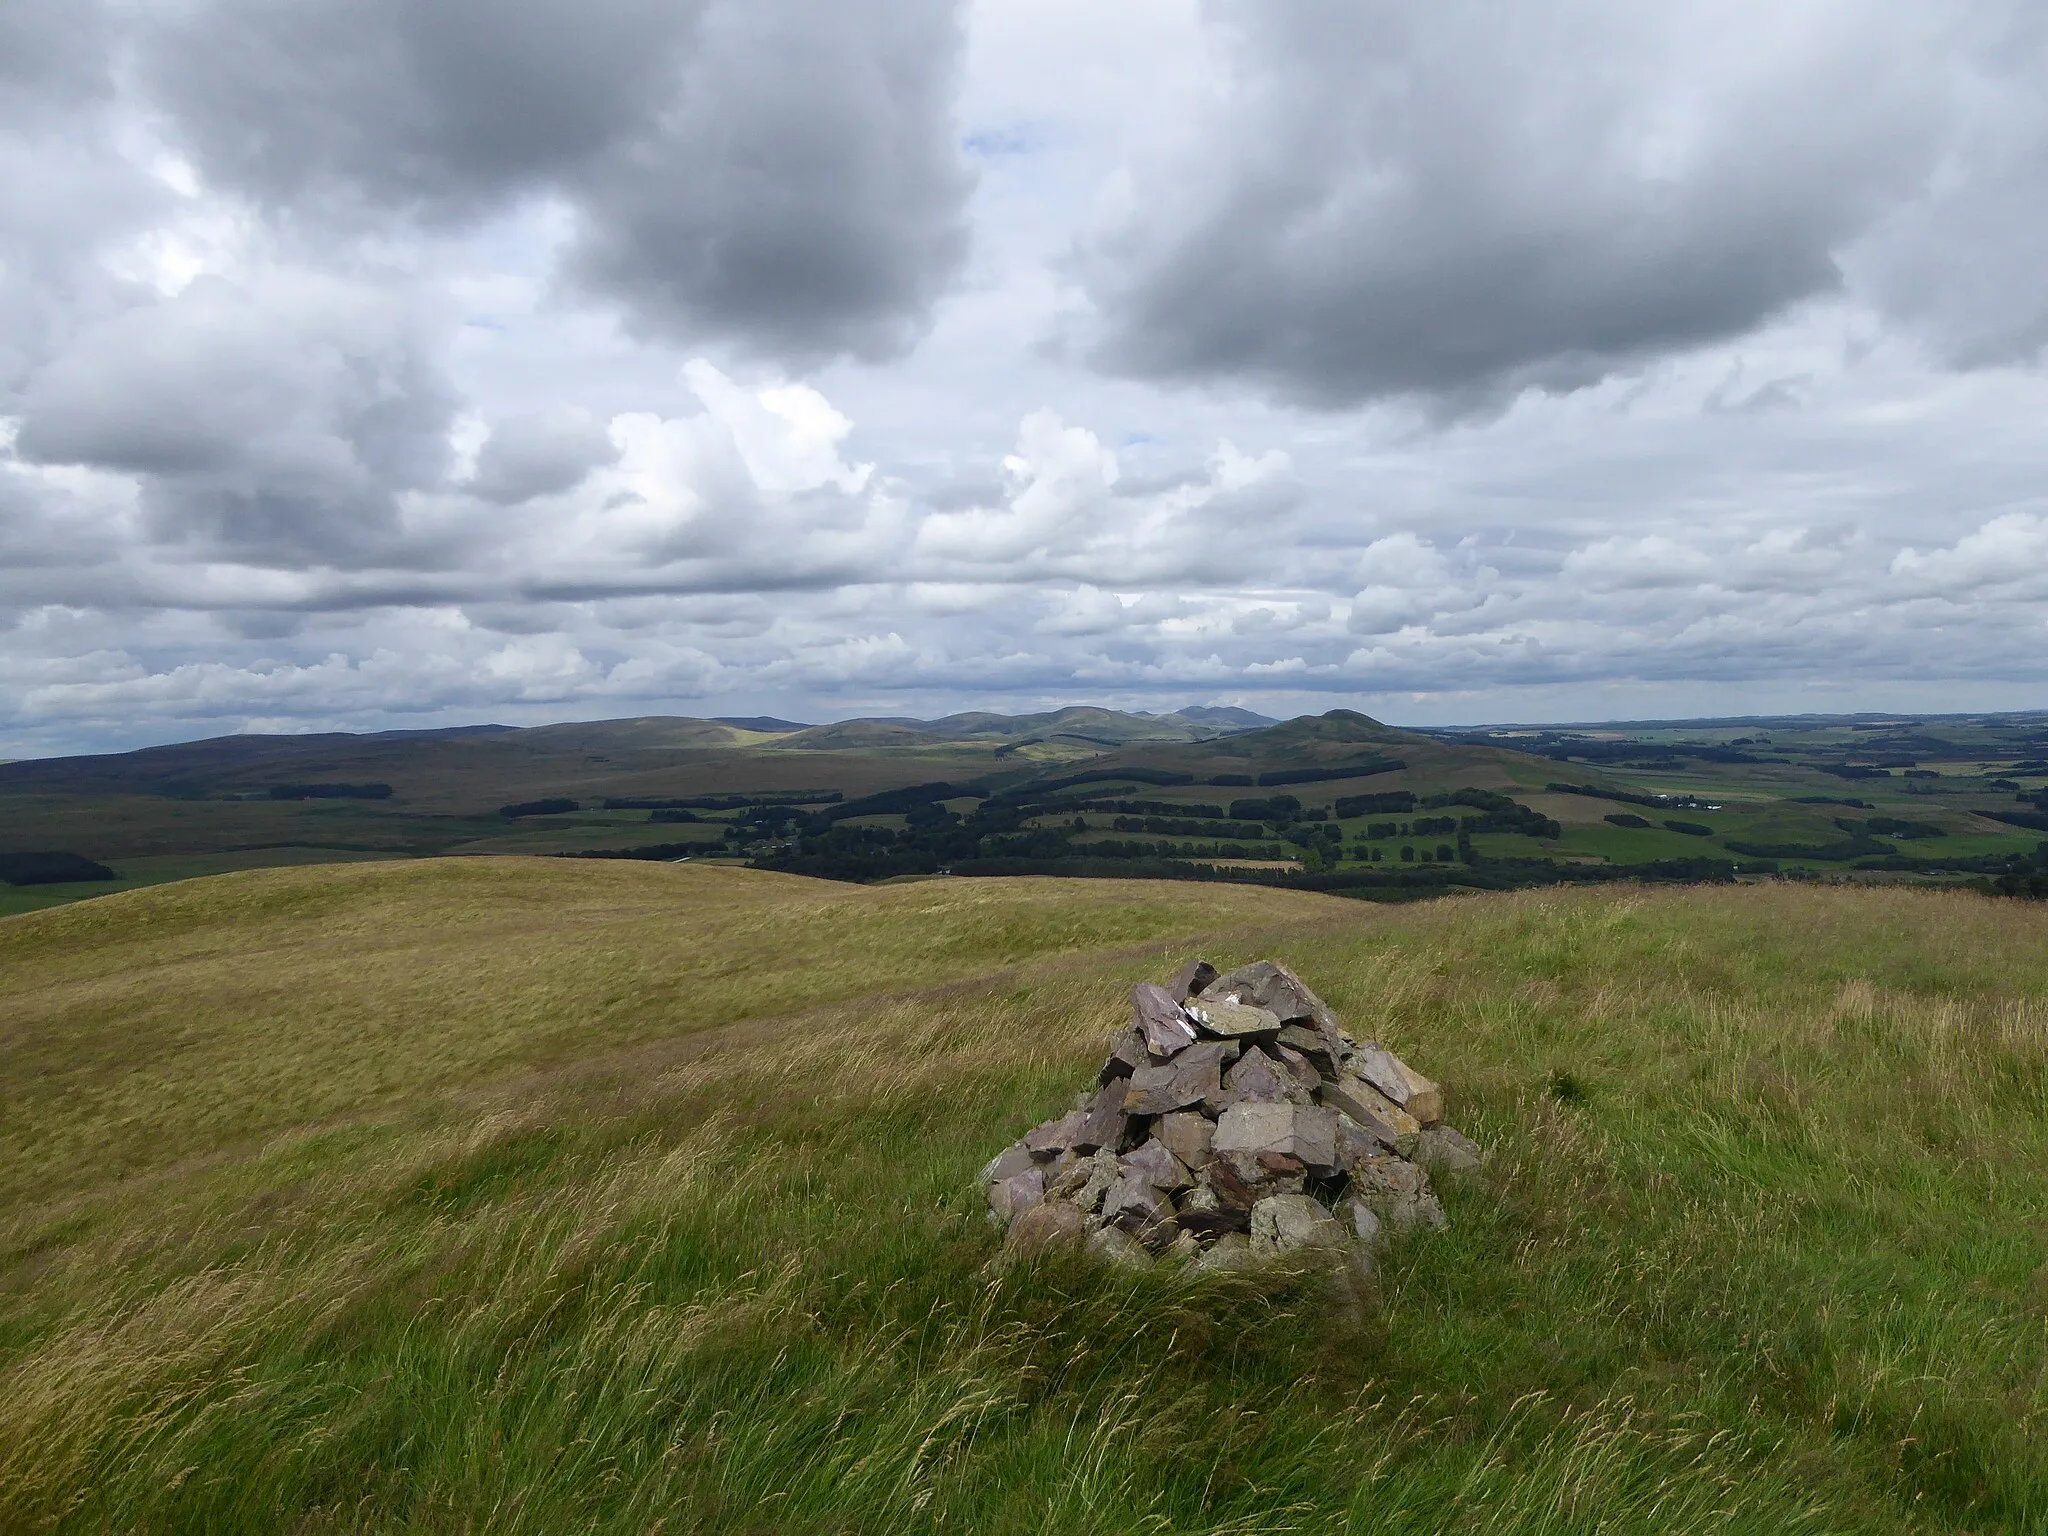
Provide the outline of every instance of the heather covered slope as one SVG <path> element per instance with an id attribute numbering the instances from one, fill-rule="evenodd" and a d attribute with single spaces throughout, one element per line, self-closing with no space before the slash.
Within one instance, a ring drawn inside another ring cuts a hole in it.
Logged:
<path id="1" fill-rule="evenodd" d="M 0 923 L 0 1528 L 253 1530 L 1703 1531 L 2031 1530 L 2048 1520 L 2042 1311 L 2048 1306 L 2048 953 L 2038 909 L 1953 893 L 1795 888 L 1517 893 L 1387 909 L 1274 890 L 1112 881 L 941 881 L 858 889 L 735 869 L 501 860 L 265 871 L 128 893 Z M 1281 955 L 1347 1018 L 1455 1089 L 1457 1121 L 1493 1149 L 1485 1180 L 1445 1189 L 1451 1229 L 1392 1251 L 1374 1290 L 1329 1296 L 1315 1280 L 992 1268 L 974 1170 L 1089 1075 L 1128 988 L 1199 949 L 1218 963 Z"/>

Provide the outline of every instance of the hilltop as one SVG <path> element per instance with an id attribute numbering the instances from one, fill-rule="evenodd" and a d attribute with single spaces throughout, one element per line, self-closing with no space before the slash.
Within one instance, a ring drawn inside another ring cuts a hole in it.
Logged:
<path id="1" fill-rule="evenodd" d="M 0 1525 L 10 1529 L 442 1529 L 989 1532 L 1599 1530 L 1620 1534 L 2028 1530 L 2048 1517 L 2041 1276 L 2048 1271 L 2048 958 L 2036 908 L 1959 893 L 1795 887 L 1539 891 L 1389 909 L 1286 890 L 1145 881 L 955 880 L 863 888 L 711 866 L 499 858 L 261 871 L 163 886 L 0 921 Z M 1370 1286 L 1333 1292 L 1314 1276 L 1131 1274 L 1058 1260 L 1000 1268 L 975 1172 L 1004 1142 L 1063 1109 L 1128 1011 L 1128 988 L 1199 954 L 1221 965 L 1280 955 L 1348 1021 L 1450 1086 L 1452 1115 L 1490 1151 L 1482 1177 L 1443 1183 L 1449 1230 L 1388 1249 Z"/>

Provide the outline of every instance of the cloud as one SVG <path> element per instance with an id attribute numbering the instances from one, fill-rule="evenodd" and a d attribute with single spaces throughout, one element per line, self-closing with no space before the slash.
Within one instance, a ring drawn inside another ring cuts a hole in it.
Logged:
<path id="1" fill-rule="evenodd" d="M 1570 390 L 1655 356 L 1743 334 L 1801 301 L 1839 288 L 1838 251 L 1924 183 L 1940 162 L 1952 111 L 1945 78 L 1927 65 L 1957 31 L 1960 5 L 1873 12 L 1845 2 L 1641 5 L 1605 0 L 1509 11 L 1468 0 L 1418 7 L 1391 0 L 1220 0 L 1213 10 L 1222 78 L 1213 105 L 1179 156 L 1139 169 L 1124 209 L 1086 245 L 1081 270 L 1103 324 L 1095 356 L 1110 370 L 1157 379 L 1243 377 L 1291 399 L 1327 406 L 1404 394 L 1468 405 L 1534 387 Z"/>
<path id="2" fill-rule="evenodd" d="M 602 425 L 584 411 L 568 408 L 513 415 L 495 423 L 481 447 L 467 488 L 484 500 L 503 505 L 514 505 L 575 488 L 594 468 L 615 462 L 619 451 Z"/>
<path id="3" fill-rule="evenodd" d="M 177 140 L 207 177 L 273 207 L 347 229 L 411 217 L 432 226 L 470 224 L 537 197 L 561 198 L 574 212 L 568 268 L 590 291 L 620 302 L 636 327 L 697 344 L 722 339 L 786 360 L 898 354 L 916 339 L 966 251 L 962 209 L 970 184 L 950 125 L 960 37 L 955 0 L 454 0 L 424 6 L 409 0 L 197 0 L 166 12 L 146 34 L 145 74 Z"/>

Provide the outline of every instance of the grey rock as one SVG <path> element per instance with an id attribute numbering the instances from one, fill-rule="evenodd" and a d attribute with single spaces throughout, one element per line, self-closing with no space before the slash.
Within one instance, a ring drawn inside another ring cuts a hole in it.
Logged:
<path id="1" fill-rule="evenodd" d="M 1250 1243 L 1253 1256 L 1263 1258 L 1310 1249 L 1340 1249 L 1345 1241 L 1342 1229 L 1326 1208 L 1307 1194 L 1283 1194 L 1261 1200 L 1252 1212 Z"/>
<path id="2" fill-rule="evenodd" d="M 1113 1265 L 1135 1269 L 1151 1268 L 1154 1260 L 1142 1244 L 1126 1232 L 1115 1226 L 1102 1226 L 1088 1233 L 1086 1245 L 1089 1250 Z"/>
<path id="3" fill-rule="evenodd" d="M 1224 1104 L 1248 1102 L 1272 1103 L 1289 1102 L 1308 1103 L 1310 1097 L 1294 1080 L 1291 1073 L 1284 1073 L 1278 1063 L 1255 1046 L 1248 1049 L 1224 1077 Z"/>
<path id="4" fill-rule="evenodd" d="M 1369 1082 L 1423 1126 L 1442 1118 L 1442 1092 L 1438 1084 L 1416 1072 L 1382 1046 L 1369 1042 L 1357 1049 L 1348 1060 L 1346 1069 Z"/>
<path id="5" fill-rule="evenodd" d="M 1479 1146 L 1449 1126 L 1440 1122 L 1425 1127 L 1419 1135 L 1413 1157 L 1418 1164 L 1438 1174 L 1459 1174 L 1475 1172 L 1481 1167 L 1483 1153 Z"/>
<path id="6" fill-rule="evenodd" d="M 1099 1208 L 1106 1193 L 1122 1172 L 1115 1150 L 1104 1148 L 1078 1159 L 1048 1182 L 1046 1196 L 1067 1201 L 1085 1212 L 1094 1212 Z"/>
<path id="7" fill-rule="evenodd" d="M 983 1167 L 979 1176 L 979 1182 L 986 1184 L 1024 1172 L 1037 1164 L 1024 1142 L 1020 1140 L 1004 1150 Z"/>
<path id="8" fill-rule="evenodd" d="M 1161 1244 L 1171 1239 L 1171 1231 L 1161 1231 L 1175 1226 L 1175 1212 L 1169 1197 L 1154 1185 L 1146 1173 L 1126 1168 L 1105 1195 L 1102 1212 L 1105 1223 L 1118 1227 L 1144 1240 Z"/>
<path id="9" fill-rule="evenodd" d="M 1185 1264 L 1199 1260 L 1203 1252 L 1201 1244 L 1191 1232 L 1183 1230 L 1178 1233 L 1160 1254 L 1160 1261 Z"/>
<path id="10" fill-rule="evenodd" d="M 1189 961 L 1168 985 L 1167 990 L 1179 1002 L 1199 994 L 1216 979 L 1218 971 L 1205 960 Z"/>
<path id="11" fill-rule="evenodd" d="M 1115 1080 L 1098 1089 L 1089 1107 L 1082 1114 L 1082 1122 L 1070 1138 L 1070 1147 L 1084 1152 L 1103 1147 L 1115 1148 L 1120 1145 L 1125 1129 L 1125 1101 L 1128 1091 L 1122 1080 Z"/>
<path id="12" fill-rule="evenodd" d="M 1399 1158 L 1387 1158 L 1355 1169 L 1351 1175 L 1353 1194 L 1377 1212 L 1391 1227 L 1406 1228 L 1422 1225 L 1441 1229 L 1449 1222 L 1423 1168 Z"/>
<path id="13" fill-rule="evenodd" d="M 1242 1232 L 1227 1232 L 1218 1237 L 1203 1253 L 1198 1262 L 1198 1269 L 1205 1271 L 1242 1269 L 1250 1266 L 1254 1261 L 1249 1235 Z"/>
<path id="14" fill-rule="evenodd" d="M 1318 1088 L 1316 1096 L 1321 1104 L 1342 1112 L 1384 1144 L 1405 1154 L 1414 1149 L 1422 1127 L 1365 1079 L 1348 1075 Z"/>
<path id="15" fill-rule="evenodd" d="M 1129 1080 L 1122 1106 L 1127 1114 L 1164 1115 L 1217 1096 L 1222 1092 L 1221 1067 L 1225 1047 L 1213 1042 L 1184 1049 L 1172 1061 L 1139 1069 Z"/>
<path id="16" fill-rule="evenodd" d="M 1028 1257 L 1062 1245 L 1081 1246 L 1087 1239 L 1088 1223 L 1086 1215 L 1077 1208 L 1062 1201 L 1046 1200 L 1022 1213 L 1011 1225 L 1005 1241 L 1005 1252 L 1013 1257 Z"/>
<path id="17" fill-rule="evenodd" d="M 1040 1202 L 1045 1192 L 1046 1178 L 1044 1169 L 1034 1168 L 993 1182 L 988 1188 L 988 1201 L 991 1215 L 996 1222 L 1007 1225 L 1024 1212 Z"/>
<path id="18" fill-rule="evenodd" d="M 1137 1069 L 1149 1064 L 1149 1055 L 1144 1036 L 1135 1024 L 1124 1028 L 1112 1037 L 1110 1052 L 1098 1076 L 1098 1083 L 1106 1084 L 1115 1078 L 1127 1078 Z"/>
<path id="19" fill-rule="evenodd" d="M 1365 1244 L 1375 1243 L 1380 1237 L 1382 1229 L 1380 1219 L 1367 1202 L 1353 1195 L 1345 1204 L 1344 1214 L 1358 1241 Z"/>
<path id="20" fill-rule="evenodd" d="M 1216 1154 L 1276 1152 L 1292 1156 L 1310 1168 L 1334 1171 L 1337 1165 L 1337 1116 L 1331 1109 L 1285 1103 L 1247 1103 L 1230 1106 L 1220 1118 L 1212 1147 Z"/>
<path id="21" fill-rule="evenodd" d="M 1159 1190 L 1170 1192 L 1188 1189 L 1194 1181 L 1185 1165 L 1156 1136 L 1120 1158 L 1120 1166 L 1124 1171 L 1139 1171 Z"/>
<path id="22" fill-rule="evenodd" d="M 1275 1037 L 1281 1025 L 1279 1019 L 1268 1010 L 1226 999 L 1214 1001 L 1206 994 L 1188 1006 L 1187 1012 L 1199 1033 L 1212 1038 Z"/>
<path id="23" fill-rule="evenodd" d="M 1046 1157 L 1054 1156 L 1073 1147 L 1088 1118 L 1086 1111 L 1075 1110 L 1057 1120 L 1047 1122 L 1028 1132 L 1023 1142 L 1030 1152 Z"/>
<path id="24" fill-rule="evenodd" d="M 1189 1169 L 1198 1170 L 1209 1162 L 1213 1154 L 1214 1125 L 1198 1112 L 1186 1111 L 1166 1114 L 1155 1123 L 1152 1133 Z"/>
<path id="25" fill-rule="evenodd" d="M 1156 1060 L 1170 1058 L 1195 1041 L 1195 1032 L 1182 1010 L 1178 1001 L 1163 988 L 1151 983 L 1142 983 L 1132 989 L 1134 1025 L 1142 1034 L 1149 1052 Z"/>
<path id="26" fill-rule="evenodd" d="M 1275 1043 L 1273 1053 L 1302 1095 L 1300 1102 L 1311 1102 L 1313 1093 L 1322 1085 L 1323 1074 L 1307 1055 L 1283 1043 Z"/>
<path id="27" fill-rule="evenodd" d="M 1199 1183 L 1177 1199 L 1177 1222 L 1186 1230 L 1205 1235 L 1248 1230 L 1251 1201 L 1226 1205 L 1214 1188 L 1205 1183 Z"/>
<path id="28" fill-rule="evenodd" d="M 1216 1157 L 1198 1176 L 1199 1185 L 1210 1190 L 1216 1197 L 1218 1211 L 1228 1213 L 1228 1219 L 1218 1217 L 1211 1225 L 1246 1229 L 1250 1212 L 1259 1200 L 1277 1194 L 1303 1192 L 1306 1180 L 1306 1166 L 1299 1160 L 1280 1152 L 1264 1151 L 1253 1155 L 1237 1154 Z M 1184 1209 L 1194 1197 L 1192 1193 L 1181 1201 Z"/>
<path id="29" fill-rule="evenodd" d="M 1277 1044 L 1298 1052 L 1310 1062 L 1320 1077 L 1336 1077 L 1341 1070 L 1343 1053 L 1348 1047 L 1334 1047 L 1328 1037 L 1313 1028 L 1298 1024 L 1287 1024 L 1282 1027 L 1276 1038 Z"/>

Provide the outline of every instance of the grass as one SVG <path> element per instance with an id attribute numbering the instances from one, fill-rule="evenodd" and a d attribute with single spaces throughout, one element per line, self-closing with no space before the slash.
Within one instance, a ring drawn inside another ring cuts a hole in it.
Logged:
<path id="1" fill-rule="evenodd" d="M 2038 909 L 1951 893 L 1770 887 L 1523 893 L 1385 909 L 1286 892 L 1133 882 L 945 881 L 851 889 L 726 868 L 471 861 L 270 871 L 133 892 L 0 925 L 0 1529 L 1133 1532 L 1870 1532 L 2048 1530 L 2048 950 Z M 1198 948 L 1221 964 L 1271 952 L 1293 962 L 1349 1019 L 1450 1084 L 1455 1120 L 1494 1149 L 1486 1177 L 1445 1190 L 1452 1229 L 1392 1251 L 1372 1288 L 1335 1290 L 1311 1276 L 1131 1277 L 1064 1262 L 999 1268 L 972 1179 L 981 1160 L 1087 1082 L 1128 987 Z"/>

